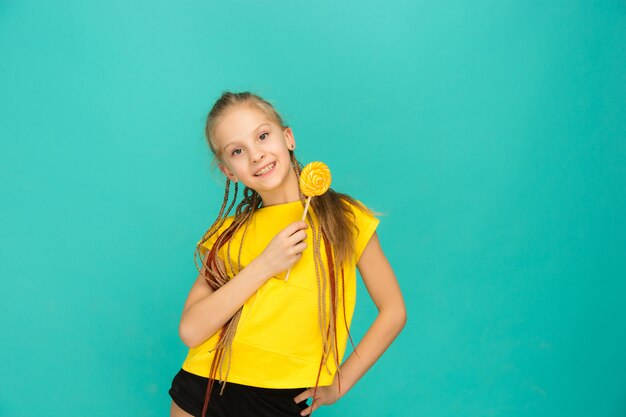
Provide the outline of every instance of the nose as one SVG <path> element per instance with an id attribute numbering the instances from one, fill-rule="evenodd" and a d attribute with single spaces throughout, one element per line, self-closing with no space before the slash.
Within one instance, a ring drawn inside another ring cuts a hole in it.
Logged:
<path id="1" fill-rule="evenodd" d="M 256 147 L 251 150 L 250 154 L 253 162 L 257 162 L 261 161 L 264 157 L 265 156 L 265 152 L 260 147 Z"/>

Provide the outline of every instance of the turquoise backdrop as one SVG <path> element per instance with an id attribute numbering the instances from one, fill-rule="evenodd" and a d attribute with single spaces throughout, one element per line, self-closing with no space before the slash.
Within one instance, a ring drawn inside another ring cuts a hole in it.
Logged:
<path id="1" fill-rule="evenodd" d="M 324 160 L 333 171 L 333 188 L 352 195 L 384 214 L 377 232 L 406 296 L 409 320 L 404 332 L 345 398 L 314 413 L 320 416 L 535 416 L 626 416 L 626 4 L 622 1 L 356 1 L 0 1 L 0 219 L 1 327 L 0 416 L 169 416 L 168 388 L 187 351 L 176 332 L 184 300 L 196 275 L 193 259 L 194 244 L 217 215 L 224 183 L 210 168 L 210 155 L 203 141 L 203 122 L 213 102 L 223 90 L 251 90 L 273 102 L 294 131 L 301 161 Z M 361 282 L 353 333 L 361 337 L 377 313 Z"/>

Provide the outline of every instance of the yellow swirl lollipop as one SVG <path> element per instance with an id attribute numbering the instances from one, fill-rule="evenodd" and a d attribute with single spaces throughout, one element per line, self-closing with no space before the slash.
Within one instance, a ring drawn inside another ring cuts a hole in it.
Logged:
<path id="1" fill-rule="evenodd" d="M 329 189 L 331 182 L 331 175 L 330 170 L 327 165 L 322 162 L 316 161 L 308 164 L 304 167 L 300 175 L 299 187 L 302 192 L 307 198 L 304 212 L 301 221 L 304 221 L 309 207 L 310 201 L 313 196 L 318 196 L 324 194 Z M 290 267 L 285 277 L 285 282 L 288 280 L 291 269 Z"/>
<path id="2" fill-rule="evenodd" d="M 308 164 L 304 167 L 301 173 L 299 182 L 302 193 L 309 197 L 321 195 L 327 191 L 331 183 L 331 175 L 328 166 L 322 162 L 316 161 Z"/>

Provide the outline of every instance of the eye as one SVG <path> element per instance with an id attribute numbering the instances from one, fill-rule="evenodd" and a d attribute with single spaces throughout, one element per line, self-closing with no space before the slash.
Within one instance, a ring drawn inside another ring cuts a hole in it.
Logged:
<path id="1" fill-rule="evenodd" d="M 241 154 L 242 150 L 241 148 L 238 148 L 234 149 L 231 153 L 232 157 L 233 156 Z"/>
<path id="2" fill-rule="evenodd" d="M 263 135 L 269 135 L 269 133 L 267 132 L 262 133 L 259 137 L 259 139 L 263 140 L 267 137 Z"/>

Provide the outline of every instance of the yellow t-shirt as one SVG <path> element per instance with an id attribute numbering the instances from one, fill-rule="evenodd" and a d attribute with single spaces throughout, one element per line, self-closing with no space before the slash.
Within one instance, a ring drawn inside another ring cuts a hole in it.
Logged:
<path id="1" fill-rule="evenodd" d="M 307 228 L 307 246 L 302 256 L 292 269 L 288 282 L 283 282 L 286 271 L 270 279 L 258 289 L 256 293 L 245 302 L 233 341 L 230 365 L 227 381 L 245 385 L 269 388 L 294 388 L 315 386 L 322 353 L 322 339 L 318 316 L 318 285 L 314 266 L 312 232 Z M 247 230 L 240 259 L 242 268 L 260 255 L 275 235 L 291 223 L 301 220 L 304 209 L 300 201 L 259 208 L 255 211 Z M 355 217 L 355 262 L 344 265 L 345 292 L 339 286 L 339 298 L 337 328 L 337 342 L 340 364 L 346 348 L 347 333 L 344 321 L 342 295 L 345 295 L 346 323 L 350 324 L 356 300 L 356 263 L 379 223 L 378 219 L 364 212 L 355 206 L 350 205 Z M 193 374 L 208 377 L 213 355 L 209 350 L 214 347 L 218 337 L 216 333 L 199 346 L 190 349 L 181 368 Z M 327 359 L 328 370 L 324 367 L 320 376 L 319 386 L 331 385 L 336 369 L 332 356 Z M 229 256 L 233 266 L 236 270 L 243 227 L 232 238 Z M 203 245 L 207 249 L 212 247 L 218 235 L 232 223 L 232 216 L 227 218 L 224 224 L 216 234 Z M 230 277 L 232 273 L 228 260 L 226 243 L 217 254 L 225 263 Z M 320 251 L 328 277 L 328 269 L 323 240 Z M 310 206 L 309 211 L 317 225 L 317 217 Z M 334 267 L 340 274 L 340 268 Z"/>

